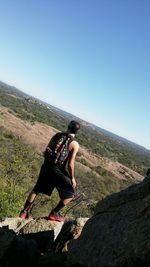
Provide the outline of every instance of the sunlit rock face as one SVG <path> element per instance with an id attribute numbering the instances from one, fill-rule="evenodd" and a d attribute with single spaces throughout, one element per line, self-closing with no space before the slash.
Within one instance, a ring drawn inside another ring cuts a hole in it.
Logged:
<path id="1" fill-rule="evenodd" d="M 118 193 L 113 194 L 102 201 L 98 203 L 93 217 L 89 219 L 85 225 L 79 238 L 72 243 L 68 253 L 67 262 L 67 266 L 106 267 L 150 266 L 150 173 L 147 173 L 147 175 L 143 182 L 132 186 Z"/>

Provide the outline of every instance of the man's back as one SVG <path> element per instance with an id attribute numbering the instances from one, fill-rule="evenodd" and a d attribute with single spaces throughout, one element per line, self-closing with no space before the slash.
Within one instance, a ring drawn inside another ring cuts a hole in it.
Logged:
<path id="1" fill-rule="evenodd" d="M 76 142 L 72 145 L 74 146 L 70 146 L 74 139 L 74 138 L 75 137 L 70 134 L 65 132 L 59 132 L 53 136 L 48 145 L 44 153 L 45 159 L 50 161 L 50 162 L 58 165 L 59 166 L 63 166 L 61 165 L 65 164 L 68 159 L 70 151 L 74 149 Z"/>

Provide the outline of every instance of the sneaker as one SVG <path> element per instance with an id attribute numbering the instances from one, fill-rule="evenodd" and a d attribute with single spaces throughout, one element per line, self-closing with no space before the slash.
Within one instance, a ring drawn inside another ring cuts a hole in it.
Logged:
<path id="1" fill-rule="evenodd" d="M 19 217 L 23 219 L 26 219 L 27 217 L 27 211 L 24 210 L 20 212 Z"/>
<path id="2" fill-rule="evenodd" d="M 32 219 L 34 218 L 29 214 L 27 214 L 27 219 L 33 220 Z"/>
<path id="3" fill-rule="evenodd" d="M 47 220 L 57 221 L 59 222 L 63 222 L 66 220 L 62 217 L 61 217 L 59 213 L 57 212 L 52 211 L 47 218 Z"/>
<path id="4" fill-rule="evenodd" d="M 29 212 L 24 210 L 20 212 L 19 217 L 23 219 L 33 219 L 32 216 L 28 213 Z"/>

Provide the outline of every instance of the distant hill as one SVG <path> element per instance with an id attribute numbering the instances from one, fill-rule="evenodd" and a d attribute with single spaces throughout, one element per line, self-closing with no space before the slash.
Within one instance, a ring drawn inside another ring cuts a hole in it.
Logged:
<path id="1" fill-rule="evenodd" d="M 96 154 L 110 159 L 119 162 L 140 173 L 144 174 L 146 170 L 150 165 L 150 150 L 145 149 L 145 148 L 112 133 L 104 129 L 98 127 L 75 116 L 69 113 L 55 107 L 38 99 L 23 92 L 14 87 L 8 85 L 0 81 L 0 104 L 13 110 L 20 118 L 33 122 L 37 121 L 45 123 L 60 130 L 65 130 L 67 122 L 72 119 L 77 119 L 82 124 L 82 128 L 79 136 L 77 137 L 80 143 Z"/>
<path id="2" fill-rule="evenodd" d="M 141 152 L 150 154 L 150 150 L 146 149 L 146 148 L 135 143 L 127 139 L 113 133 L 109 131 L 84 120 L 78 117 L 63 110 L 56 107 L 36 98 L 25 93 L 13 86 L 8 85 L 0 81 L 0 89 L 5 91 L 6 92 L 10 93 L 10 92 L 17 96 L 28 99 L 33 99 L 33 101 L 36 101 L 48 107 L 59 114 L 65 118 L 69 120 L 71 119 L 75 119 L 79 121 L 83 125 L 104 134 L 104 135 L 109 137 L 116 141 L 125 145 L 129 145 L 130 146 L 134 148 L 132 149 L 140 150 Z"/>
<path id="3" fill-rule="evenodd" d="M 125 138 L 115 134 L 106 130 L 101 128 L 94 125 L 93 125 L 97 131 L 104 133 L 107 137 L 108 136 L 119 143 L 121 143 L 125 145 L 127 145 L 138 151 L 139 149 L 141 154 L 143 150 L 144 155 L 145 154 L 147 153 L 149 156 L 150 151 L 150 150 L 149 150 L 142 146 L 138 144 L 136 144 L 136 143 Z"/>

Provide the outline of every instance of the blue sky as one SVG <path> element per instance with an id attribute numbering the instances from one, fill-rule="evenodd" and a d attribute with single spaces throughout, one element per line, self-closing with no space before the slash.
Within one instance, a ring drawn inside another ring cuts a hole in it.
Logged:
<path id="1" fill-rule="evenodd" d="M 0 6 L 0 80 L 16 87 L 51 104 L 76 115 L 88 121 L 150 149 L 150 125 L 149 121 L 150 77 L 150 0 L 28 0 L 24 1 L 16 0 L 1 0 Z"/>

